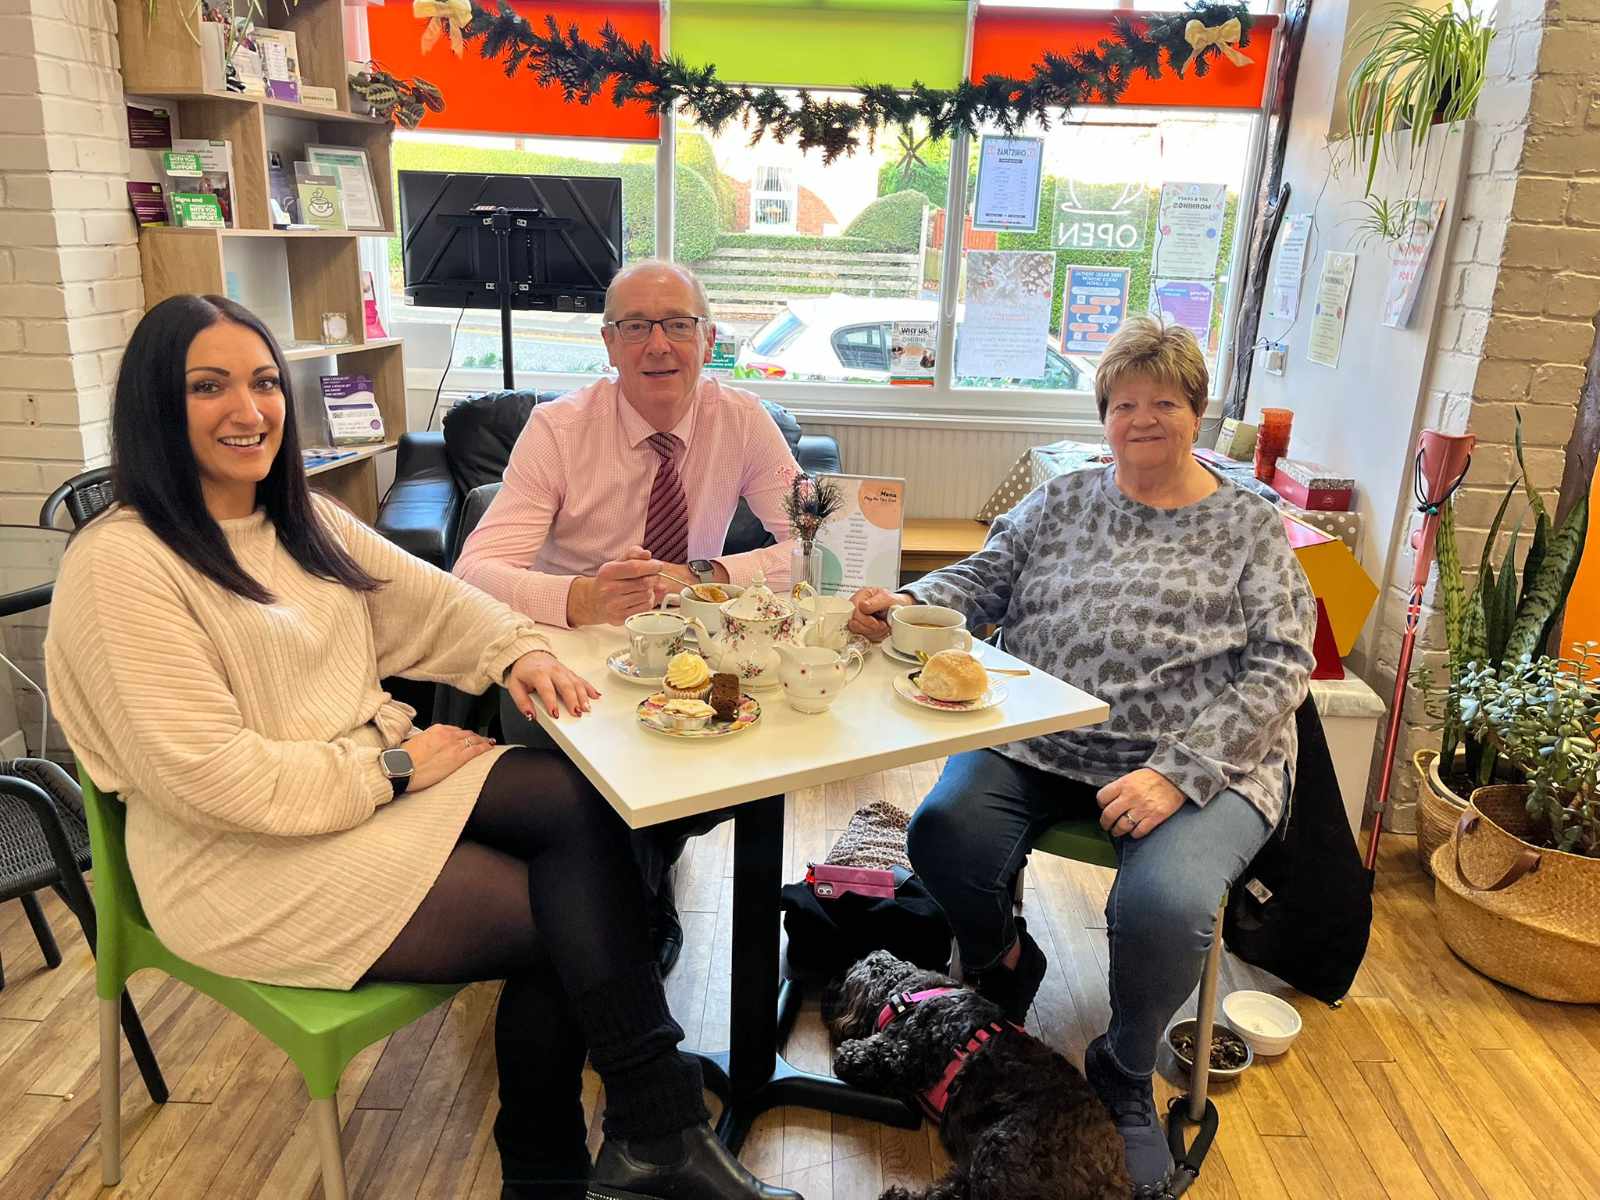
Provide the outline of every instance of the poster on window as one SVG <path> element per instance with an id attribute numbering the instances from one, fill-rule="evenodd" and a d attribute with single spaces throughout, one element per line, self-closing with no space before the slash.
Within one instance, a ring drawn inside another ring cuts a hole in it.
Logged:
<path id="1" fill-rule="evenodd" d="M 986 135 L 981 138 L 975 204 L 972 229 L 983 231 L 1035 232 L 1038 224 L 1042 181 L 1043 138 L 1005 137 Z"/>
<path id="2" fill-rule="evenodd" d="M 1127 315 L 1130 269 L 1069 266 L 1065 285 L 1062 316 L 1061 349 L 1063 353 L 1099 354 L 1120 327 Z"/>
<path id="3" fill-rule="evenodd" d="M 1444 199 L 1411 201 L 1407 232 L 1391 250 L 1391 261 L 1381 324 L 1394 328 L 1402 328 L 1408 325 L 1422 286 L 1430 255 L 1443 214 Z"/>
<path id="4" fill-rule="evenodd" d="M 966 305 L 957 346 L 957 374 L 964 377 L 993 377 L 1030 380 L 1044 377 L 1055 266 L 1054 253 L 1031 251 L 972 251 L 967 254 Z"/>
<path id="5" fill-rule="evenodd" d="M 1215 277 L 1219 256 L 1226 200 L 1226 186 L 1221 184 L 1169 182 L 1162 185 L 1158 213 L 1156 242 L 1152 272 L 1159 276 L 1211 279 Z"/>
<path id="6" fill-rule="evenodd" d="M 931 387 L 934 376 L 937 321 L 893 321 L 891 327 L 890 368 L 890 384 Z"/>
<path id="7" fill-rule="evenodd" d="M 1161 317 L 1166 324 L 1182 326 L 1193 332 L 1203 351 L 1207 348 L 1215 299 L 1215 287 L 1211 282 L 1157 279 L 1152 281 L 1150 303 L 1150 310 Z"/>

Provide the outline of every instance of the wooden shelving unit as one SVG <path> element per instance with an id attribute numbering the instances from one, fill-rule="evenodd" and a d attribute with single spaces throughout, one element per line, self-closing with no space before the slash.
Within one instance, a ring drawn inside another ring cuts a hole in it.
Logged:
<path id="1" fill-rule="evenodd" d="M 284 354 L 289 363 L 334 357 L 338 372 L 370 375 L 385 426 L 386 444 L 312 471 L 317 484 L 369 521 L 377 515 L 376 457 L 392 450 L 406 428 L 405 375 L 400 339 L 390 338 L 322 347 L 322 314 L 344 312 L 354 337 L 360 338 L 364 327 L 358 237 L 392 237 L 396 224 L 390 146 L 391 124 L 350 110 L 342 0 L 268 0 L 260 26 L 295 31 L 303 82 L 335 89 L 337 111 L 207 89 L 199 42 L 183 19 L 187 4 L 118 0 L 120 39 L 125 91 L 131 99 L 160 102 L 170 107 L 178 136 L 227 140 L 231 144 L 235 185 L 233 229 L 151 227 L 141 230 L 139 242 L 146 307 L 180 293 L 229 294 L 230 275 L 249 292 L 276 294 L 283 302 L 260 314 L 284 340 L 306 343 Z M 363 148 L 371 164 L 384 229 L 343 231 L 274 229 L 270 224 L 268 151 L 278 150 L 286 163 L 302 157 L 306 143 Z M 313 431 L 302 435 L 309 444 L 321 440 Z"/>

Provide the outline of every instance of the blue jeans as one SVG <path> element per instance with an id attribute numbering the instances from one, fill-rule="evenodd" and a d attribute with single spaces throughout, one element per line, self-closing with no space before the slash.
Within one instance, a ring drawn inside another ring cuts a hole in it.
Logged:
<path id="1" fill-rule="evenodd" d="M 1119 866 L 1105 909 L 1110 949 L 1110 1049 L 1115 1064 L 1128 1075 L 1150 1075 L 1166 1025 L 1197 984 L 1213 937 L 1219 901 L 1272 833 L 1260 812 L 1234 791 L 1224 790 L 1203 807 L 1188 802 L 1145 838 L 1116 837 Z M 952 756 L 938 782 L 913 815 L 907 845 L 914 867 L 943 908 L 955 933 L 964 969 L 978 972 L 996 965 L 1017 939 L 1012 906 L 1014 881 L 1038 835 L 1058 820 L 1098 815 L 1094 788 L 1017 762 L 989 749 Z"/>

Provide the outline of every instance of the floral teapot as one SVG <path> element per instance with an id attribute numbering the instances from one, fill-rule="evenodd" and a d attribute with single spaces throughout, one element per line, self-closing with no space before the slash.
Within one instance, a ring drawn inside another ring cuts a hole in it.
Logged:
<path id="1" fill-rule="evenodd" d="M 699 619 L 691 618 L 688 623 L 696 632 L 701 653 L 715 671 L 736 674 L 745 688 L 764 688 L 778 685 L 781 662 L 776 648 L 777 644 L 799 645 L 802 620 L 791 602 L 774 594 L 767 586 L 763 575 L 758 574 L 753 583 L 740 595 L 719 605 L 723 623 L 722 633 L 714 638 Z"/>

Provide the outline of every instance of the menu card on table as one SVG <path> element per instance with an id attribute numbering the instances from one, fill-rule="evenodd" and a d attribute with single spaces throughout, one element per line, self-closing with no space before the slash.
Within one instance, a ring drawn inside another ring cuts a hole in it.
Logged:
<path id="1" fill-rule="evenodd" d="M 823 556 L 821 589 L 824 593 L 848 596 L 862 587 L 897 588 L 899 580 L 905 489 L 904 479 L 839 474 L 821 476 L 839 486 L 843 503 L 840 511 L 818 530 L 814 550 Z"/>

